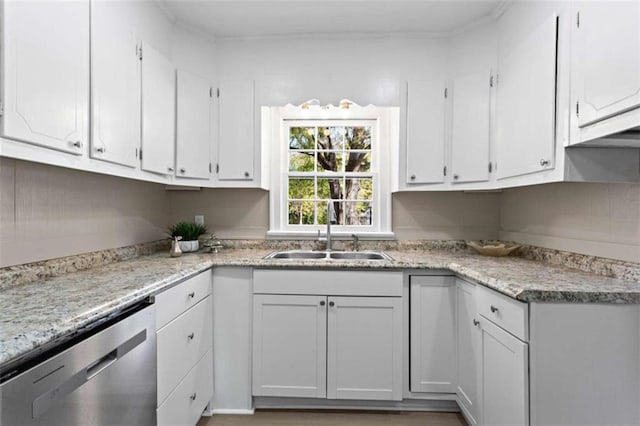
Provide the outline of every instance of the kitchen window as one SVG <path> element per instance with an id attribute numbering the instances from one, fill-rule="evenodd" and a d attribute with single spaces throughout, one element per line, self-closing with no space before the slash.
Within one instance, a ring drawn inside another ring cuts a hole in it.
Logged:
<path id="1" fill-rule="evenodd" d="M 379 238 L 392 235 L 390 231 L 390 206 L 391 200 L 390 181 L 392 166 L 392 147 L 397 145 L 397 108 L 360 107 L 350 103 L 348 108 L 314 106 L 303 108 L 291 106 L 263 109 L 263 122 L 271 122 L 271 128 L 262 134 L 272 136 L 268 139 L 272 149 L 272 166 L 278 169 L 271 172 L 271 216 L 269 236 L 279 237 L 317 236 L 318 231 L 324 232 L 328 219 L 332 222 L 334 233 L 369 235 Z"/>

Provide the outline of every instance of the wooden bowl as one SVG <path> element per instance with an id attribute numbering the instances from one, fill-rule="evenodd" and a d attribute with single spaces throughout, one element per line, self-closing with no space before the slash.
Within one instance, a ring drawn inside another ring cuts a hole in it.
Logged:
<path id="1" fill-rule="evenodd" d="M 499 257 L 506 256 L 508 255 L 520 247 L 520 245 L 512 244 L 502 243 L 495 245 L 480 245 L 476 243 L 472 242 L 467 242 L 467 246 L 471 247 L 481 255 Z"/>

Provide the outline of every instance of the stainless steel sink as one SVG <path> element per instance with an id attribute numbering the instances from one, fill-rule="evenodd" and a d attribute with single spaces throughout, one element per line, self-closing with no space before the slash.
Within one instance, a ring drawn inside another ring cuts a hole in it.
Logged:
<path id="1" fill-rule="evenodd" d="M 279 251 L 271 253 L 263 259 L 278 259 L 301 260 L 325 260 L 329 261 L 336 260 L 363 260 L 370 261 L 393 260 L 391 257 L 380 251 L 360 251 L 356 252 L 338 251 L 322 251 L 300 250 L 288 250 L 284 251 Z"/>
<path id="2" fill-rule="evenodd" d="M 331 259 L 340 260 L 392 260 L 389 256 L 382 252 L 372 251 L 360 251 L 358 252 L 330 252 L 329 255 Z"/>

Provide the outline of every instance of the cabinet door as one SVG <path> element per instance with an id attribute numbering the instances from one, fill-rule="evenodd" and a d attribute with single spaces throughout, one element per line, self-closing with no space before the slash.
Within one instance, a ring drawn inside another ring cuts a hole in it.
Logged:
<path id="1" fill-rule="evenodd" d="M 407 124 L 406 147 L 406 182 L 410 184 L 440 183 L 444 182 L 445 150 L 444 114 L 445 108 L 445 81 L 413 81 L 408 84 Z"/>
<path id="2" fill-rule="evenodd" d="M 499 55 L 497 87 L 497 174 L 498 179 L 528 174 L 553 168 L 555 140 L 556 48 L 557 18 L 554 14 L 535 30 L 507 55 Z"/>
<path id="3" fill-rule="evenodd" d="M 90 154 L 92 158 L 132 167 L 137 166 L 137 151 L 140 146 L 140 67 L 139 48 L 127 4 L 123 2 L 93 1 L 91 7 L 91 58 L 92 134 Z"/>
<path id="4" fill-rule="evenodd" d="M 328 319 L 327 370 L 327 398 L 333 399 L 402 400 L 402 299 L 398 297 L 329 297 Z"/>
<path id="5" fill-rule="evenodd" d="M 210 125 L 211 85 L 208 80 L 194 74 L 183 71 L 178 71 L 177 76 L 177 131 L 176 176 L 184 178 L 190 178 L 209 179 L 211 170 L 211 144 Z"/>
<path id="6" fill-rule="evenodd" d="M 487 181 L 489 177 L 490 111 L 490 88 L 491 71 L 484 71 L 457 78 L 453 81 L 452 112 L 452 178 L 454 183 Z"/>
<path id="7" fill-rule="evenodd" d="M 482 317 L 481 322 L 482 331 L 481 342 L 481 390 L 482 404 L 481 411 L 484 425 L 529 425 L 528 370 L 528 345 Z"/>
<path id="8" fill-rule="evenodd" d="M 89 2 L 85 0 L 73 2 L 29 1 L 3 1 L 2 27 L 4 42 L 3 93 L 4 112 L 1 116 L 2 136 L 80 155 L 88 142 L 89 80 Z"/>
<path id="9" fill-rule="evenodd" d="M 326 396 L 326 296 L 254 295 L 253 334 L 253 395 L 258 396 L 307 397 L 321 398 Z"/>
<path id="10" fill-rule="evenodd" d="M 411 348 L 411 392 L 442 392 L 451 393 L 455 392 L 456 372 L 456 362 L 454 354 L 456 353 L 456 293 L 455 278 L 448 276 L 411 276 L 410 295 L 411 314 L 410 318 Z"/>
<path id="11" fill-rule="evenodd" d="M 141 169 L 148 171 L 163 174 L 173 174 L 175 157 L 175 79 L 175 68 L 170 61 L 146 43 L 143 43 L 142 82 L 142 138 Z"/>
<path id="12" fill-rule="evenodd" d="M 572 76 L 574 101 L 579 103 L 578 126 L 583 127 L 640 106 L 640 1 L 583 1 L 573 3 L 577 22 L 573 25 L 572 42 Z"/>
<path id="13" fill-rule="evenodd" d="M 219 102 L 219 129 L 218 152 L 218 180 L 252 180 L 254 176 L 254 158 L 255 154 L 254 133 L 254 82 L 249 80 L 242 80 L 238 81 L 225 81 L 220 83 Z"/>
<path id="14" fill-rule="evenodd" d="M 478 383 L 480 356 L 479 350 L 480 346 L 480 323 L 476 308 L 475 295 L 475 285 L 466 282 L 458 279 L 456 284 L 457 292 L 457 364 L 458 368 L 456 393 L 458 401 L 468 421 L 473 425 L 478 424 L 479 419 L 478 398 Z"/>

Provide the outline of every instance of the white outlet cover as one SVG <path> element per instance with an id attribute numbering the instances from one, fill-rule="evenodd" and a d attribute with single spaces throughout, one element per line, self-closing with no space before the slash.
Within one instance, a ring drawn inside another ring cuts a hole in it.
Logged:
<path id="1" fill-rule="evenodd" d="M 204 225 L 204 215 L 195 215 L 195 220 L 194 220 L 196 224 L 200 225 Z"/>

